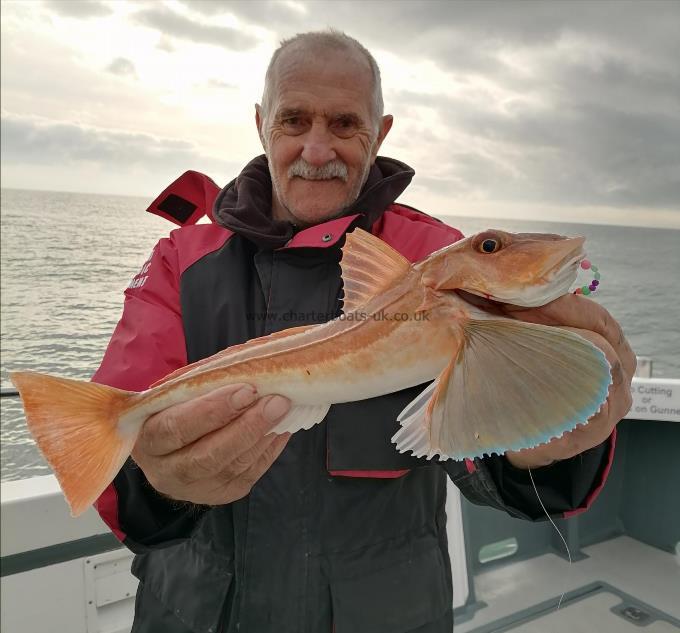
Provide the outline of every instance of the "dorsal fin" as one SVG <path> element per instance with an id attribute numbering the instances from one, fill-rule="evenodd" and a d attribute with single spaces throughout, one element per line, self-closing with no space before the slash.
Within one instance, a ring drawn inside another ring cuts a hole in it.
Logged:
<path id="1" fill-rule="evenodd" d="M 394 249 L 380 239 L 367 232 L 357 228 L 352 233 L 347 233 L 341 262 L 342 276 L 344 289 L 343 312 L 347 314 L 366 304 L 369 300 L 392 285 L 398 280 L 404 277 L 410 268 L 410 262 Z"/>

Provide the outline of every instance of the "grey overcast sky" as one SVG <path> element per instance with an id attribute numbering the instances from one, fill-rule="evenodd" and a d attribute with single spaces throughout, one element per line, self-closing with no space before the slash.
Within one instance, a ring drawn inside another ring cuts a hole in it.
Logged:
<path id="1" fill-rule="evenodd" d="M 395 125 L 381 152 L 413 165 L 417 178 L 401 200 L 435 214 L 537 218 L 680 228 L 680 0 L 599 1 L 444 1 L 440 2 L 311 0 L 275 1 L 158 0 L 154 1 L 42 0 L 2 0 L 2 186 L 154 196 L 185 169 L 202 170 L 222 185 L 235 176 L 243 165 L 261 150 L 254 125 L 254 104 L 259 100 L 268 59 L 280 39 L 303 31 L 335 27 L 357 38 L 373 52 L 382 70 L 386 111 L 395 115 Z"/>

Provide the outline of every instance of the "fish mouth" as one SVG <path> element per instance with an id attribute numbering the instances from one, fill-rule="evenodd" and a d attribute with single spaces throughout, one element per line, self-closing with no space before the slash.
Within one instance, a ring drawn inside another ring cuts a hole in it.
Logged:
<path id="1" fill-rule="evenodd" d="M 585 257 L 585 252 L 583 248 L 586 238 L 580 237 L 564 238 L 555 253 L 547 259 L 543 268 L 542 274 L 536 283 L 530 284 L 521 291 L 520 295 L 512 302 L 518 305 L 528 307 L 537 307 L 547 304 L 568 293 L 577 276 L 580 263 Z"/>
<path id="2" fill-rule="evenodd" d="M 586 254 L 583 248 L 585 241 L 585 237 L 575 237 L 573 238 L 565 238 L 564 246 L 566 247 L 562 253 L 556 253 L 555 258 L 547 264 L 544 277 L 548 285 L 558 288 L 568 287 L 575 281 L 581 261 L 585 258 Z"/>
<path id="3" fill-rule="evenodd" d="M 568 238 L 564 238 L 564 252 L 553 267 L 559 271 L 569 267 L 575 263 L 576 267 L 585 256 L 585 252 L 583 248 L 585 241 L 585 237 L 577 236 L 579 237 Z"/>
<path id="4" fill-rule="evenodd" d="M 547 304 L 563 295 L 568 293 L 577 276 L 580 263 L 585 257 L 585 252 L 583 248 L 586 238 L 580 237 L 564 238 L 560 247 L 552 256 L 548 258 L 543 268 L 543 273 L 537 283 L 528 285 L 518 298 L 521 302 L 516 304 L 528 307 L 535 307 Z"/>
<path id="5" fill-rule="evenodd" d="M 507 314 L 503 307 L 504 304 L 508 304 L 508 301 L 498 299 L 489 295 L 478 294 L 468 290 L 457 289 L 453 291 L 469 304 L 479 309 L 484 313 L 488 315 L 507 316 Z"/>

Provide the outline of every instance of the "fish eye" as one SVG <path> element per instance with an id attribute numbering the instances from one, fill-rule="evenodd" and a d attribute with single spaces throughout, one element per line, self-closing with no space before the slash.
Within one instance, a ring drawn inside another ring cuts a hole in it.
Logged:
<path id="1" fill-rule="evenodd" d="M 506 246 L 506 242 L 504 234 L 499 231 L 487 230 L 475 236 L 471 244 L 473 250 L 483 254 L 492 254 L 497 252 Z"/>
<path id="2" fill-rule="evenodd" d="M 488 238 L 483 240 L 479 246 L 479 251 L 488 254 L 496 252 L 500 247 L 500 241 L 492 238 Z"/>

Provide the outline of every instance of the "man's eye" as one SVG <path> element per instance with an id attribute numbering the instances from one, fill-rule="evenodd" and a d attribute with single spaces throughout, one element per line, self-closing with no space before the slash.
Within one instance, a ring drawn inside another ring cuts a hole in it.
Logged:
<path id="1" fill-rule="evenodd" d="M 282 128 L 285 133 L 293 135 L 296 134 L 300 134 L 304 132 L 307 126 L 307 122 L 306 119 L 300 116 L 289 116 L 281 119 L 280 122 Z"/>
<path id="2" fill-rule="evenodd" d="M 353 119 L 349 117 L 343 117 L 336 119 L 332 122 L 331 126 L 335 134 L 339 136 L 345 136 L 352 135 L 356 130 L 357 126 L 357 122 Z"/>

